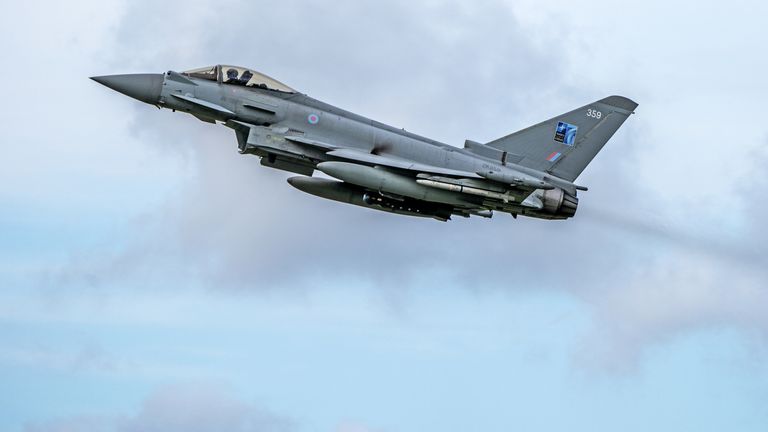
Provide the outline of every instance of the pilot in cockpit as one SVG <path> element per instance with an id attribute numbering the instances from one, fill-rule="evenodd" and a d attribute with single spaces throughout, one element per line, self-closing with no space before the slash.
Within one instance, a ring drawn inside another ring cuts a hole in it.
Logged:
<path id="1" fill-rule="evenodd" d="M 239 80 L 242 85 L 247 85 L 247 84 L 253 76 L 253 73 L 249 70 L 245 70 L 242 74 Z"/>
<path id="2" fill-rule="evenodd" d="M 238 81 L 238 73 L 236 69 L 232 68 L 231 68 L 226 71 L 227 78 L 226 76 L 225 84 L 226 83 L 237 83 Z"/>

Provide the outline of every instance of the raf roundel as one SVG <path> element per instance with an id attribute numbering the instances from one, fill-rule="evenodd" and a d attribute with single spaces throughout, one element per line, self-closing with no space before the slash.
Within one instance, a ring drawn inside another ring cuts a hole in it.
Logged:
<path id="1" fill-rule="evenodd" d="M 307 118 L 308 122 L 313 125 L 318 123 L 319 121 L 319 117 L 317 114 L 311 113 Z"/>

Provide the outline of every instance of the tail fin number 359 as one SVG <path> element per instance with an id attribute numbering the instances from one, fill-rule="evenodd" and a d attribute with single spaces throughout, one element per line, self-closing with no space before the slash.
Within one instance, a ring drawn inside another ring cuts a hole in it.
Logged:
<path id="1" fill-rule="evenodd" d="M 595 118 L 597 119 L 601 119 L 602 116 L 602 112 L 600 111 L 595 110 L 591 109 L 588 109 L 587 112 L 587 117 Z"/>

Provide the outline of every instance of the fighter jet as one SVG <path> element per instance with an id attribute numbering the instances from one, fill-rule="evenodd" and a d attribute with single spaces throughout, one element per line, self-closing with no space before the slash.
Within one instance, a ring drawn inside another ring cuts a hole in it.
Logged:
<path id="1" fill-rule="evenodd" d="M 180 72 L 95 76 L 94 81 L 147 104 L 189 114 L 204 122 L 223 125 L 234 130 L 240 154 L 259 156 L 264 166 L 299 174 L 286 180 L 295 188 L 318 197 L 397 214 L 432 218 L 446 222 L 453 216 L 490 218 L 496 212 L 553 220 L 563 220 L 575 216 L 578 204 L 577 191 L 587 191 L 586 187 L 573 183 L 639 104 L 625 97 L 610 96 L 485 144 L 466 139 L 462 148 L 435 141 L 370 119 L 319 101 L 255 70 L 237 66 L 217 65 Z M 312 177 L 316 170 L 327 176 Z"/>

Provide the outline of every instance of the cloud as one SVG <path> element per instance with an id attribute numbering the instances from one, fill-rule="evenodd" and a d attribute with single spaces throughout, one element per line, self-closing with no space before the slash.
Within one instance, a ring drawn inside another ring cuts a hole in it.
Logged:
<path id="1" fill-rule="evenodd" d="M 137 414 L 130 416 L 111 417 L 81 416 L 52 420 L 46 422 L 30 424 L 25 428 L 25 432 L 68 432 L 72 431 L 125 432 L 209 432 L 225 430 L 235 432 L 286 432 L 295 430 L 295 425 L 291 420 L 273 414 L 253 404 L 242 401 L 220 387 L 209 385 L 177 385 L 164 387 L 157 390 L 148 397 Z"/>
<path id="2" fill-rule="evenodd" d="M 30 424 L 25 427 L 25 432 L 80 432 L 84 431 L 101 432 L 116 431 L 115 426 L 111 420 L 106 418 L 87 416 L 77 416 L 64 419 L 60 419 L 41 423 Z"/>
<path id="3" fill-rule="evenodd" d="M 128 5 L 109 50 L 114 67 L 155 70 L 228 62 L 257 67 L 323 100 L 457 145 L 466 137 L 486 141 L 603 95 L 603 86 L 626 86 L 639 96 L 640 109 L 585 172 L 584 181 L 590 185 L 575 219 L 566 223 L 513 219 L 501 214 L 490 220 L 457 220 L 446 224 L 362 210 L 304 195 L 285 184 L 287 174 L 259 167 L 255 158 L 236 154 L 233 134 L 189 118 L 137 105 L 129 124 L 136 136 L 167 153 L 177 152 L 189 161 L 193 174 L 167 201 L 127 228 L 133 237 L 126 247 L 112 249 L 107 257 L 84 254 L 74 258 L 65 271 L 54 274 L 51 284 L 82 282 L 84 274 L 94 286 L 103 287 L 125 279 L 147 286 L 200 284 L 221 292 L 311 289 L 346 278 L 386 290 L 439 289 L 442 283 L 456 284 L 472 290 L 563 290 L 593 307 L 595 331 L 585 339 L 585 350 L 601 355 L 601 364 L 632 364 L 647 347 L 694 329 L 731 326 L 768 335 L 768 324 L 759 312 L 766 308 L 765 235 L 762 229 L 764 175 L 759 167 L 741 166 L 749 181 L 733 183 L 729 197 L 706 195 L 707 184 L 691 184 L 680 171 L 663 188 L 643 174 L 662 162 L 681 170 L 649 146 L 659 130 L 669 133 L 683 123 L 696 123 L 682 112 L 660 117 L 658 103 L 645 107 L 642 100 L 659 101 L 657 89 L 631 82 L 616 73 L 615 82 L 573 85 L 594 69 L 625 71 L 632 60 L 621 52 L 588 67 L 577 63 L 578 55 L 554 55 L 551 47 L 574 46 L 588 53 L 594 42 L 561 28 L 555 33 L 531 32 L 524 15 L 502 2 L 489 1 L 473 7 L 461 3 L 341 2 L 330 9 L 323 2 L 229 2 L 229 8 L 213 9 L 195 6 L 180 11 L 170 3 L 135 2 Z M 671 150 L 686 153 L 685 132 L 664 138 L 681 144 Z M 182 20 L 158 21 L 169 12 L 184 14 Z M 731 212 L 722 202 L 741 204 L 743 211 Z M 698 165 L 697 173 L 718 168 Z M 696 200 L 687 197 L 686 188 L 693 190 Z M 734 227 L 726 234 L 718 226 Z M 225 20 L 226 27 L 210 25 Z"/>
<path id="4" fill-rule="evenodd" d="M 336 432 L 374 432 L 374 430 L 364 425 L 356 423 L 350 422 L 346 422 L 341 424 L 340 424 L 336 430 Z"/>
<path id="5" fill-rule="evenodd" d="M 606 279 L 601 285 L 585 287 L 577 294 L 593 308 L 594 325 L 577 357 L 580 364 L 617 371 L 634 370 L 649 346 L 671 341 L 682 334 L 704 330 L 738 329 L 758 345 L 768 344 L 768 318 L 763 312 L 768 305 L 768 235 L 762 227 L 761 216 L 768 208 L 767 202 L 758 199 L 768 182 L 762 166 L 768 162 L 768 153 L 759 150 L 753 156 L 751 165 L 744 174 L 745 181 L 734 181 L 730 196 L 743 206 L 730 230 L 700 224 L 695 220 L 684 225 L 672 223 L 652 213 L 637 214 L 597 208 L 584 215 L 597 227 L 606 228 L 636 245 L 638 258 L 652 254 L 642 266 L 626 262 L 620 264 L 623 275 Z M 696 218 L 696 212 L 708 213 L 710 204 L 689 209 L 687 218 Z"/>
<path id="6" fill-rule="evenodd" d="M 765 271 L 729 265 L 709 254 L 694 254 L 682 252 L 671 254 L 659 262 L 640 271 L 623 282 L 609 284 L 603 289 L 585 294 L 587 302 L 593 306 L 594 326 L 586 336 L 582 348 L 577 354 L 578 363 L 594 370 L 605 368 L 612 371 L 625 372 L 636 368 L 647 347 L 674 340 L 684 333 L 709 330 L 743 329 L 749 337 L 758 336 L 754 340 L 761 344 L 768 342 L 768 321 L 763 312 L 768 304 L 768 289 Z"/>
<path id="7" fill-rule="evenodd" d="M 35 341 L 28 340 L 18 346 L 8 345 L 0 354 L 0 359 L 29 367 L 39 367 L 43 369 L 52 369 L 67 373 L 93 372 L 102 373 L 111 373 L 123 366 L 117 359 L 100 344 L 92 341 L 85 342 L 66 351 L 61 350 L 49 344 L 40 344 Z"/>
<path id="8" fill-rule="evenodd" d="M 210 63 L 226 57 L 242 63 L 262 62 L 266 70 L 284 69 L 309 89 L 326 92 L 363 111 L 376 109 L 391 121 L 423 125 L 457 144 L 465 138 L 456 119 L 482 108 L 505 117 L 515 113 L 521 97 L 550 92 L 561 67 L 528 39 L 513 13 L 503 3 L 491 2 L 481 9 L 465 7 L 461 2 L 412 5 L 406 2 L 380 3 L 341 2 L 332 12 L 320 3 L 297 4 L 274 2 L 268 4 L 238 4 L 245 16 L 257 16 L 267 10 L 274 19 L 254 28 L 250 20 L 230 19 L 227 32 L 191 32 L 178 47 L 170 43 L 163 52 L 143 49 L 151 41 L 128 35 L 151 34 L 152 20 L 146 20 L 142 4 L 129 7 L 117 33 L 116 48 L 109 49 L 147 67 L 160 63 L 171 64 L 199 61 L 178 56 L 190 52 Z M 288 175 L 259 168 L 256 158 L 236 155 L 233 134 L 225 130 L 216 131 L 189 118 L 158 113 L 141 106 L 131 122 L 131 130 L 169 151 L 170 147 L 191 155 L 197 175 L 173 198 L 134 228 L 140 235 L 135 245 L 108 262 L 89 263 L 87 257 L 74 264 L 71 275 L 89 274 L 92 282 L 128 272 L 147 275 L 147 269 L 165 266 L 191 278 L 203 278 L 211 285 L 245 285 L 249 288 L 291 284 L 341 274 L 373 280 L 385 285 L 409 279 L 429 268 L 441 266 L 444 256 L 431 257 L 431 240 L 446 233 L 446 251 L 452 241 L 466 244 L 466 249 L 484 248 L 485 239 L 470 226 L 445 228 L 428 221 L 393 218 L 317 200 L 293 190 L 283 181 Z M 173 28 L 160 26 L 167 35 L 189 33 L 187 29 L 218 18 L 220 12 L 194 9 Z M 517 98 L 496 102 L 488 97 L 496 88 L 526 79 L 527 87 Z M 315 43 L 303 43 L 306 29 L 296 23 L 310 20 L 316 23 L 305 39 L 316 33 L 326 35 Z M 263 48 L 257 55 L 235 35 L 247 34 Z M 295 26 L 299 32 L 286 47 L 284 38 L 274 37 Z M 480 45 L 505 55 L 484 56 L 473 48 Z M 493 36 L 474 31 L 479 28 L 499 29 Z M 482 115 L 472 122 L 477 127 L 493 117 Z M 392 29 L 407 29 L 407 38 Z M 417 18 L 430 15 L 436 18 L 426 22 Z M 464 259 L 460 250 L 450 259 Z M 360 89 L 350 92 L 352 82 Z M 292 59 L 301 59 L 301 69 Z M 340 67 L 338 58 L 347 59 Z"/>

